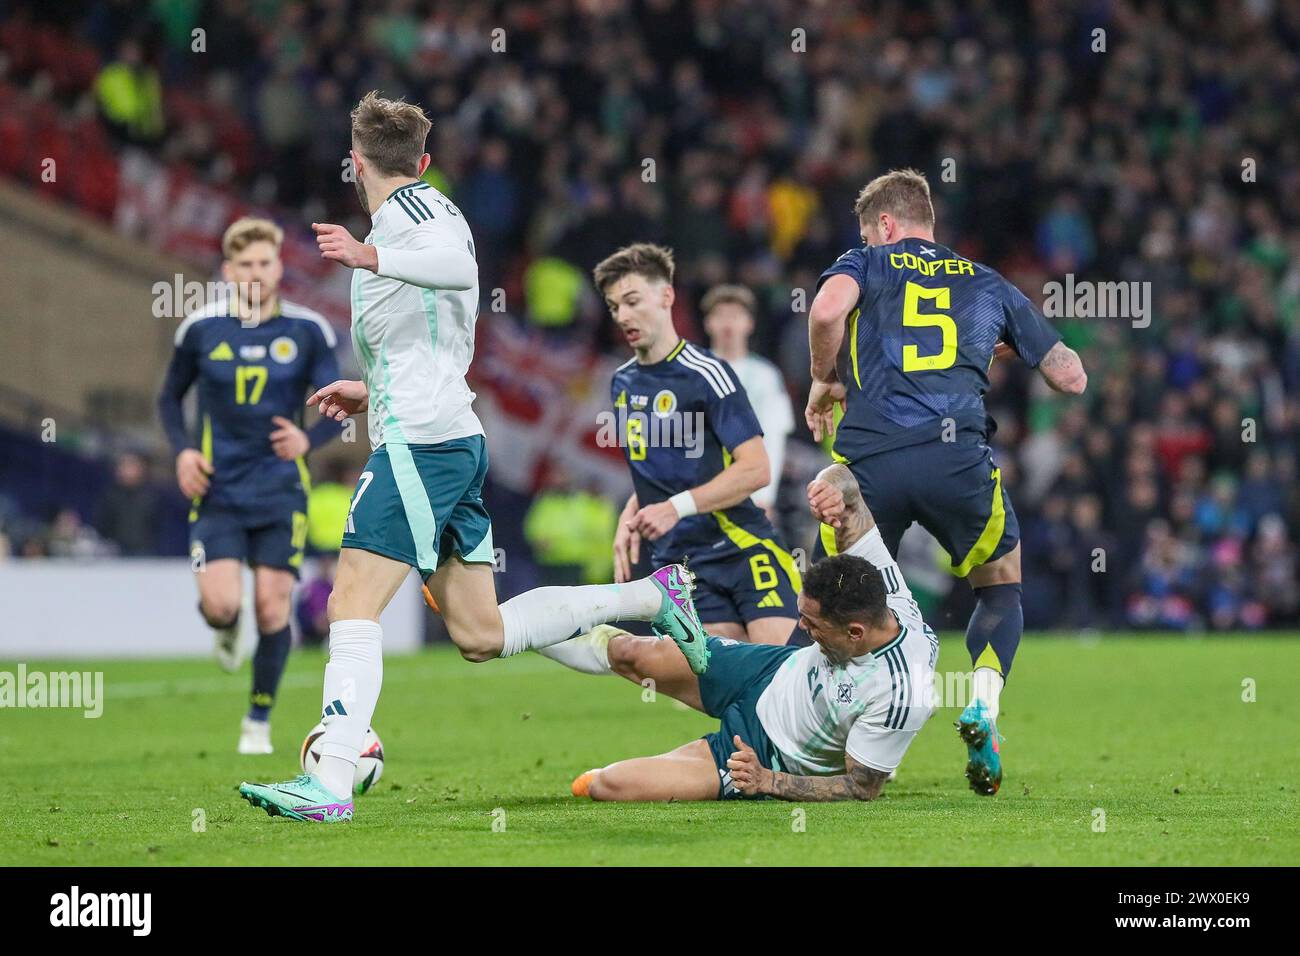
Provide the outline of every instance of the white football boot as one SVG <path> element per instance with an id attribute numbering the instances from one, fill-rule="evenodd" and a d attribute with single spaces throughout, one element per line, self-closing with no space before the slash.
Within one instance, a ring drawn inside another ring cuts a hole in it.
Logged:
<path id="1" fill-rule="evenodd" d="M 274 753 L 271 741 L 269 721 L 259 721 L 246 717 L 241 720 L 241 733 L 237 750 L 240 755 L 268 755 Z"/>
<path id="2" fill-rule="evenodd" d="M 237 670 L 241 662 L 238 655 L 242 627 L 244 615 L 242 612 L 230 626 L 223 628 L 213 628 L 214 650 L 214 656 L 220 667 L 227 672 L 233 672 Z"/>
<path id="3" fill-rule="evenodd" d="M 235 622 L 227 628 L 213 629 L 214 645 L 214 655 L 219 665 L 228 672 L 237 671 L 252 653 L 257 639 L 255 631 L 255 616 L 253 610 L 251 593 L 245 593 L 241 610 Z"/>

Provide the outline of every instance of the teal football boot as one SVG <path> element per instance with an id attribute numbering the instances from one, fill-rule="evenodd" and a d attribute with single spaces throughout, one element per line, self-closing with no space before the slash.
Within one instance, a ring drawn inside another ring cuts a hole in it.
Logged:
<path id="1" fill-rule="evenodd" d="M 291 781 L 273 784 L 240 783 L 239 794 L 255 807 L 263 808 L 271 816 L 281 816 L 297 821 L 324 823 L 339 823 L 353 820 L 354 805 L 351 799 L 343 800 L 326 789 L 314 774 L 303 774 Z"/>
<path id="2" fill-rule="evenodd" d="M 683 564 L 672 564 L 659 569 L 650 576 L 661 594 L 661 608 L 651 623 L 652 631 L 661 638 L 671 637 L 684 655 L 693 673 L 702 674 L 708 669 L 709 655 L 705 633 L 691 596 L 695 586 L 693 573 Z"/>
<path id="3" fill-rule="evenodd" d="M 968 749 L 968 760 L 966 775 L 971 789 L 979 795 L 992 796 L 998 792 L 1002 779 L 1002 769 L 999 744 L 1000 738 L 994 721 L 989 716 L 983 701 L 975 700 L 965 708 L 955 726 Z"/>

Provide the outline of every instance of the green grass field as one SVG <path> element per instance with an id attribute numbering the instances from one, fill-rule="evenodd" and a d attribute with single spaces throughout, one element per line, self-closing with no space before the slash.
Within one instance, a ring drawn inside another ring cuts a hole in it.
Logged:
<path id="1" fill-rule="evenodd" d="M 445 649 L 387 661 L 384 694 L 374 723 L 388 751 L 385 778 L 359 805 L 354 824 L 328 827 L 292 823 L 249 808 L 234 791 L 241 779 L 282 779 L 297 772 L 297 746 L 319 714 L 321 654 L 295 654 L 274 719 L 275 757 L 240 757 L 233 753 L 247 676 L 222 674 L 207 661 L 26 663 L 30 670 L 104 670 L 107 701 L 101 719 L 85 719 L 78 710 L 0 709 L 0 863 L 30 865 L 527 864 L 688 865 L 1189 865 L 1299 865 L 1300 638 L 1238 637 L 1189 639 L 1145 637 L 1092 640 L 1027 637 L 1002 705 L 1007 777 L 996 799 L 977 798 L 964 785 L 964 751 L 951 728 L 957 709 L 936 711 L 880 800 L 869 804 L 712 803 L 657 805 L 597 805 L 568 795 L 574 774 L 622 757 L 664 751 L 717 725 L 664 697 L 643 703 L 640 688 L 618 679 L 580 676 L 536 656 L 472 666 Z M 940 670 L 969 666 L 960 637 L 944 640 Z M 1243 680 L 1256 683 L 1256 702 L 1243 702 Z M 1105 813 L 1105 832 L 1093 832 L 1098 808 Z"/>

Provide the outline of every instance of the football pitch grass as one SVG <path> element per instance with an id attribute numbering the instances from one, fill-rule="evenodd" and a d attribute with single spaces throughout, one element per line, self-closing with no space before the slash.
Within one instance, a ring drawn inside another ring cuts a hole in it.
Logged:
<path id="1" fill-rule="evenodd" d="M 227 676 L 205 661 L 25 662 L 30 671 L 103 670 L 106 703 L 100 719 L 86 719 L 79 710 L 0 709 L 0 766 L 5 802 L 0 817 L 0 863 L 11 865 L 989 865 L 1299 865 L 1300 637 L 1195 637 L 1111 636 L 1099 639 L 1026 637 L 1002 703 L 1006 781 L 991 800 L 971 794 L 962 775 L 966 754 L 952 727 L 957 708 L 939 709 L 920 733 L 882 798 L 870 804 L 792 804 L 773 801 L 647 805 L 596 804 L 569 796 L 569 781 L 581 771 L 629 756 L 661 752 L 716 728 L 717 722 L 615 677 L 580 676 L 535 655 L 473 666 L 445 648 L 387 660 L 384 691 L 374 723 L 386 747 L 386 771 L 373 792 L 359 799 L 354 823 L 325 827 L 272 818 L 237 797 L 238 782 L 287 779 L 298 772 L 298 746 L 318 718 L 323 655 L 294 652 L 273 720 L 274 757 L 240 757 L 234 753 L 248 672 Z M 959 634 L 944 638 L 939 670 L 965 670 L 970 664 Z"/>

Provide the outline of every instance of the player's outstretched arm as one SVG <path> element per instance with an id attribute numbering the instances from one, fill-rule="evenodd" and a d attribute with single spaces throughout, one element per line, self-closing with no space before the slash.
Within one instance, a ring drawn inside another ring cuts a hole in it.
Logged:
<path id="1" fill-rule="evenodd" d="M 471 250 L 454 245 L 436 244 L 414 249 L 399 249 L 375 246 L 359 242 L 342 226 L 326 223 L 312 223 L 322 258 L 338 262 L 347 267 L 364 269 L 379 275 L 433 290 L 462 291 L 472 289 L 477 283 L 477 264 Z"/>
<path id="2" fill-rule="evenodd" d="M 1068 394 L 1081 394 L 1086 390 L 1087 376 L 1077 352 L 1058 341 L 1047 352 L 1038 367 L 1038 371 L 1053 390 Z"/>
<path id="3" fill-rule="evenodd" d="M 355 239 L 346 228 L 340 225 L 327 223 L 312 223 L 322 258 L 337 262 L 349 268 L 362 268 L 375 273 L 378 268 L 378 255 L 375 246 L 362 243 Z"/>
<path id="4" fill-rule="evenodd" d="M 879 795 L 889 774 L 860 764 L 845 754 L 846 773 L 830 776 L 802 776 L 763 768 L 753 750 L 737 734 L 732 741 L 737 748 L 728 761 L 733 785 L 745 795 L 767 795 L 779 799 L 800 802 L 825 802 L 855 800 L 870 801 Z"/>
<path id="5" fill-rule="evenodd" d="M 431 290 L 464 291 L 474 288 L 478 280 L 477 262 L 469 249 L 446 245 L 433 245 L 415 249 L 398 249 L 387 247 L 376 247 L 375 272 L 379 275 Z"/>
<path id="6" fill-rule="evenodd" d="M 809 505 L 814 518 L 834 528 L 838 553 L 843 553 L 875 527 L 874 519 L 862 496 L 855 477 L 846 465 L 835 463 L 822 470 L 808 486 Z"/>

